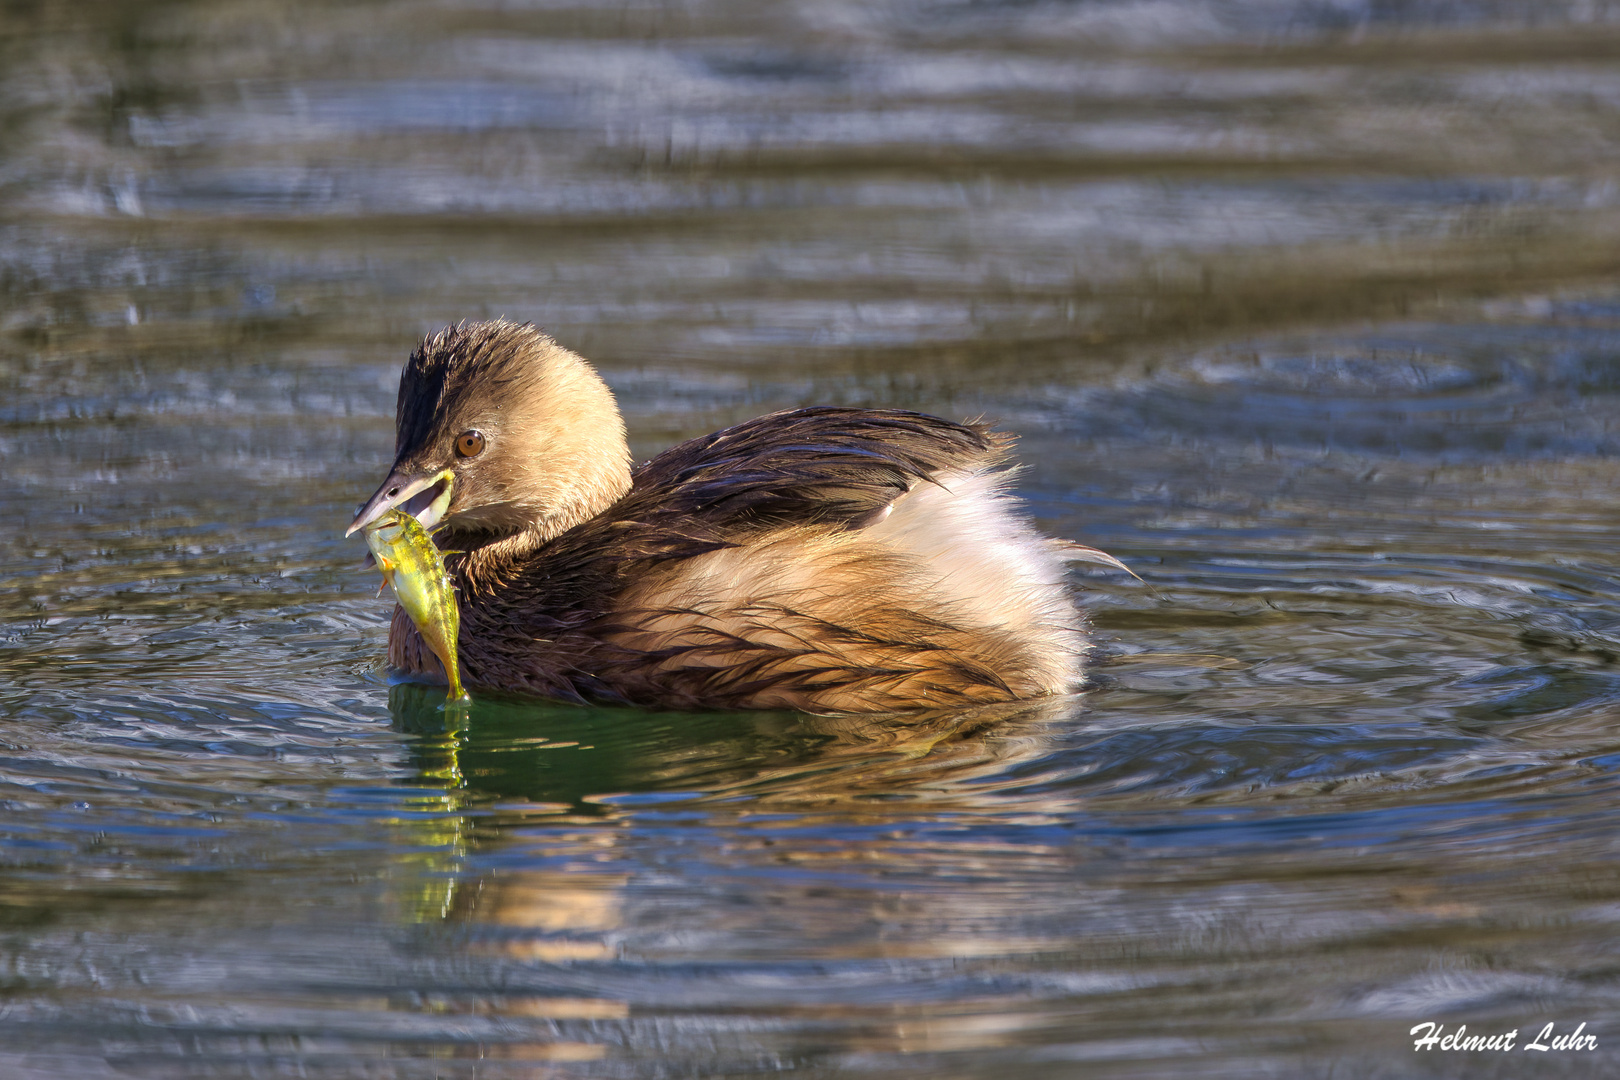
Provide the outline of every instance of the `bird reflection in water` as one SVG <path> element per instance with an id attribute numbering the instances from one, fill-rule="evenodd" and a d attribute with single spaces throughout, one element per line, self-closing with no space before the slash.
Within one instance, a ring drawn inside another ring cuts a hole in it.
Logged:
<path id="1" fill-rule="evenodd" d="M 811 872 L 861 869 L 896 855 L 894 846 L 853 842 L 831 826 L 862 827 L 964 813 L 997 813 L 998 777 L 1049 752 L 1048 723 L 1075 710 L 1075 698 L 918 714 L 815 716 L 790 712 L 650 712 L 480 698 L 461 719 L 440 710 L 440 691 L 407 683 L 390 688 L 390 706 L 397 729 L 412 735 L 417 783 L 444 791 L 448 812 L 438 829 L 440 864 L 412 869 L 409 877 L 437 882 L 433 902 L 412 905 L 413 916 L 424 924 L 456 926 L 475 955 L 531 973 L 538 966 L 557 994 L 486 994 L 446 1006 L 543 1022 L 559 1039 L 479 1047 L 486 1057 L 576 1061 L 604 1052 L 599 1024 L 629 1017 L 620 977 L 603 975 L 627 953 L 656 952 L 672 917 L 665 899 L 647 884 L 647 848 L 699 834 L 661 832 L 690 826 L 716 844 L 699 857 L 719 876 L 753 860 L 796 863 Z M 915 1043 L 918 1033 L 897 1018 L 877 1041 L 890 1045 Z M 940 948 L 970 956 L 1000 943 L 996 940 L 941 940 Z M 761 930 L 747 921 L 719 931 L 743 941 Z M 884 895 L 872 892 L 866 917 L 880 918 Z"/>

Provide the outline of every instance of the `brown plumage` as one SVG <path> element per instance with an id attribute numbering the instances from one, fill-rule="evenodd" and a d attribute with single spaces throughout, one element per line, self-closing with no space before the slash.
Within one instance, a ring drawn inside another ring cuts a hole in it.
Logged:
<path id="1" fill-rule="evenodd" d="M 1065 560 L 1106 555 L 1039 537 L 1003 491 L 1009 435 L 906 411 L 812 408 L 770 414 L 680 445 L 632 470 L 622 424 L 611 394 L 586 362 L 527 325 L 493 322 L 452 327 L 422 344 L 407 362 L 400 386 L 394 471 L 357 515 L 352 532 L 396 504 L 441 527 L 437 539 L 461 598 L 461 672 L 467 685 L 565 698 L 680 707 L 786 707 L 814 711 L 871 711 L 1012 700 L 1069 691 L 1078 679 L 1086 639 L 1063 577 Z M 407 673 L 431 677 L 441 670 L 407 618 L 396 609 L 390 637 L 389 662 Z"/>

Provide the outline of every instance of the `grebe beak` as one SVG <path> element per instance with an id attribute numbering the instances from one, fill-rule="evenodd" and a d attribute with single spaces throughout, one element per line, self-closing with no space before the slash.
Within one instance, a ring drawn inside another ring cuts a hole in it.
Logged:
<path id="1" fill-rule="evenodd" d="M 346 537 L 365 527 L 396 506 L 417 518 L 425 530 L 430 531 L 443 520 L 451 500 L 454 483 L 454 471 L 448 468 L 430 475 L 413 475 L 397 470 L 388 476 L 369 500 L 359 509 L 345 534 Z"/>

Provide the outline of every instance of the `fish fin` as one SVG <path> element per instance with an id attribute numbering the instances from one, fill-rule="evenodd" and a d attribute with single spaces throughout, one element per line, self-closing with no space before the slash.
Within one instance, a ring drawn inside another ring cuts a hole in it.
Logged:
<path id="1" fill-rule="evenodd" d="M 386 577 L 379 583 L 379 587 L 376 596 L 378 599 L 382 596 L 388 584 Z"/>
<path id="2" fill-rule="evenodd" d="M 383 581 L 379 585 L 377 596 L 381 597 L 385 587 L 392 584 L 392 575 L 398 564 L 385 556 L 377 556 L 377 563 L 383 574 Z"/>

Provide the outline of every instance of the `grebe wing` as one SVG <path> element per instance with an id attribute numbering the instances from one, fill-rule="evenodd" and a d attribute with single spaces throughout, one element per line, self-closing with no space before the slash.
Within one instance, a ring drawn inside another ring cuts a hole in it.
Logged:
<path id="1" fill-rule="evenodd" d="M 502 590 L 512 597 L 533 594 L 535 602 L 508 605 L 515 610 L 526 610 L 538 637 L 555 612 L 589 604 L 614 591 L 638 567 L 680 560 L 749 543 L 766 532 L 805 526 L 836 531 L 859 529 L 881 520 L 894 501 L 919 484 L 933 482 L 938 474 L 987 469 L 1002 461 L 1012 438 L 977 424 L 961 424 L 909 411 L 816 407 L 766 415 L 674 447 L 634 470 L 631 490 L 609 509 L 541 545 L 535 556 L 501 570 Z"/>
<path id="2" fill-rule="evenodd" d="M 937 474 L 987 469 L 1003 460 L 1012 438 L 980 424 L 962 424 L 910 411 L 817 407 L 768 414 L 674 447 L 635 470 L 631 492 L 616 510 L 699 519 L 708 529 L 746 533 L 808 524 L 847 530 L 879 521 L 893 501 L 920 483 L 935 482 Z"/>

